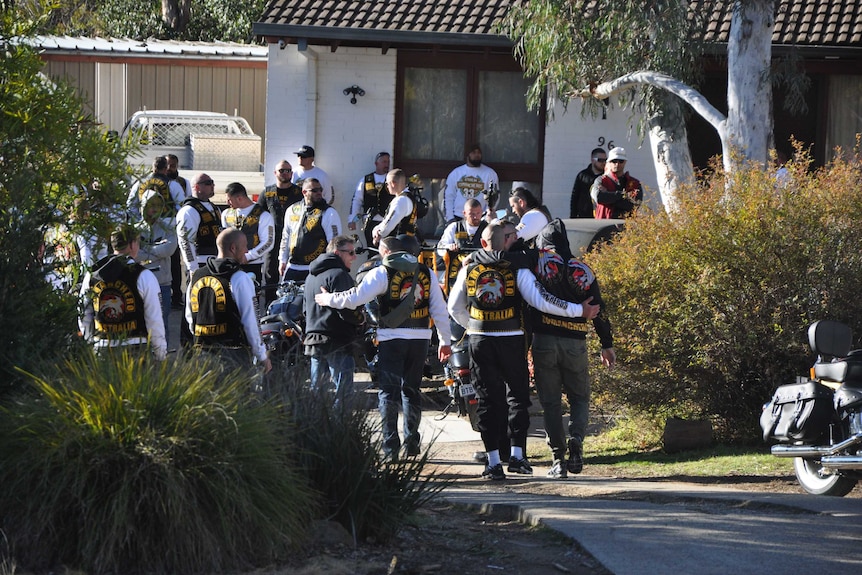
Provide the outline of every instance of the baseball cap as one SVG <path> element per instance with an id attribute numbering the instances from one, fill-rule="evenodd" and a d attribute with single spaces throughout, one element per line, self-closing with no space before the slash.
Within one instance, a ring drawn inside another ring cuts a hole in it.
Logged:
<path id="1" fill-rule="evenodd" d="M 315 157 L 315 152 L 312 146 L 304 145 L 294 153 L 299 157 L 304 158 Z"/>
<path id="2" fill-rule="evenodd" d="M 627 157 L 625 148 L 620 147 L 616 147 L 611 149 L 608 155 L 608 162 L 611 162 L 616 159 L 627 161 Z"/>

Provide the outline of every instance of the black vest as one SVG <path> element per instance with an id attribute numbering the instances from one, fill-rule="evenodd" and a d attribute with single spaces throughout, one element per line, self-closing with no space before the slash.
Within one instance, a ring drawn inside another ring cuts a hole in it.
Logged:
<path id="1" fill-rule="evenodd" d="M 419 264 L 416 273 L 416 282 L 421 288 L 417 291 L 413 291 L 413 272 L 409 271 L 396 270 L 392 268 L 386 267 L 388 282 L 386 293 L 378 297 L 381 316 L 385 316 L 400 303 L 403 297 L 410 297 L 411 293 L 416 299 L 413 311 L 408 319 L 398 327 L 404 328 L 425 329 L 431 328 L 430 305 L 430 288 L 432 277 L 428 268 L 423 264 Z"/>
<path id="2" fill-rule="evenodd" d="M 552 250 L 543 249 L 538 251 L 538 262 L 533 273 L 550 294 L 567 301 L 581 302 L 587 297 L 587 293 L 595 279 L 594 272 L 584 263 L 573 258 L 568 261 L 561 255 Z M 584 340 L 589 330 L 589 325 L 584 317 L 570 318 L 546 313 L 530 308 L 530 324 L 533 332 Z"/>
<path id="3" fill-rule="evenodd" d="M 288 207 L 299 201 L 303 200 L 303 196 L 300 188 L 294 184 L 290 184 L 290 187 L 283 189 L 274 184 L 266 187 L 264 191 L 262 203 L 274 218 L 275 222 L 275 226 L 276 236 L 280 238 L 285 224 L 285 214 Z"/>
<path id="4" fill-rule="evenodd" d="M 492 264 L 480 263 L 472 263 L 468 266 L 466 274 L 466 291 L 470 317 L 467 328 L 479 332 L 498 332 L 524 330 L 523 311 L 523 299 L 517 288 L 516 270 L 511 267 L 507 261 L 502 260 Z"/>
<path id="5" fill-rule="evenodd" d="M 100 270 L 107 266 L 122 266 L 118 277 L 111 281 L 104 280 L 97 271 L 91 276 L 90 285 L 95 316 L 95 338 L 102 340 L 119 340 L 139 337 L 146 339 L 148 334 L 145 318 L 143 300 L 137 288 L 137 281 L 140 274 L 144 269 L 139 263 L 129 263 L 126 255 L 110 255 L 95 264 L 94 268 Z"/>
<path id="6" fill-rule="evenodd" d="M 226 212 L 226 222 L 229 226 L 241 230 L 246 236 L 248 241 L 247 245 L 249 250 L 257 247 L 260 243 L 259 230 L 260 220 L 260 216 L 264 211 L 263 207 L 258 204 L 254 204 L 252 210 L 244 217 L 238 217 L 238 210 L 230 209 Z"/>
<path id="7" fill-rule="evenodd" d="M 403 195 L 409 197 L 413 207 L 411 213 L 401 220 L 390 235 L 392 236 L 401 234 L 405 234 L 413 236 L 416 235 L 417 229 L 416 223 L 417 221 L 417 217 L 416 200 L 410 192 L 402 192 L 398 195 Z"/>
<path id="8" fill-rule="evenodd" d="M 463 250 L 471 248 L 481 249 L 481 237 L 483 230 L 488 226 L 485 220 L 481 221 L 475 233 L 471 236 L 468 234 L 465 220 L 461 220 L 456 223 L 455 236 L 455 243 L 459 250 Z M 470 252 L 451 253 L 450 251 L 446 265 L 446 293 L 448 294 L 452 287 L 464 261 Z"/>
<path id="9" fill-rule="evenodd" d="M 195 244 L 198 255 L 217 255 L 216 239 L 218 235 L 222 230 L 221 223 L 221 216 L 219 208 L 213 204 L 213 211 L 208 210 L 204 205 L 202 201 L 197 198 L 192 197 L 184 200 L 183 206 L 189 205 L 198 212 L 200 219 L 200 223 L 196 235 Z"/>
<path id="10" fill-rule="evenodd" d="M 247 342 L 238 307 L 232 295 L 230 287 L 230 276 L 241 268 L 237 265 L 228 267 L 224 272 L 217 274 L 212 273 L 208 266 L 201 267 L 192 275 L 190 294 L 190 304 L 193 318 L 192 329 L 195 345 L 203 347 L 224 347 L 237 348 L 246 346 Z"/>
<path id="11" fill-rule="evenodd" d="M 370 173 L 364 177 L 363 200 L 363 209 L 366 213 L 373 208 L 373 213 L 384 215 L 393 197 L 388 190 L 385 182 L 381 184 L 376 183 L 374 173 Z"/>
<path id="12" fill-rule="evenodd" d="M 309 265 L 321 254 L 326 251 L 326 232 L 323 228 L 323 215 L 329 207 L 321 208 L 303 206 L 302 216 L 297 216 L 293 209 L 290 218 L 299 218 L 299 226 L 295 227 L 296 232 L 290 237 L 290 263 L 298 265 Z"/>

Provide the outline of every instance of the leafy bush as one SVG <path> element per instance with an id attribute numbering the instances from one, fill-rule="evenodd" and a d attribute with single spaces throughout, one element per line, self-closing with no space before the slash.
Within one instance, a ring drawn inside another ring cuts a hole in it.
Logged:
<path id="1" fill-rule="evenodd" d="M 628 221 L 625 232 L 587 259 L 600 279 L 614 329 L 619 362 L 616 370 L 596 369 L 596 394 L 600 400 L 673 415 L 713 418 L 718 437 L 727 440 L 756 438 L 759 410 L 774 388 L 807 371 L 813 360 L 807 347 L 807 326 L 817 319 L 837 319 L 862 334 L 862 253 L 857 247 L 862 244 L 862 173 L 858 164 L 839 160 L 822 169 L 809 172 L 807 159 L 800 155 L 789 166 L 792 180 L 783 187 L 761 169 L 746 168 L 727 180 L 719 175 L 681 192 L 679 213 L 671 219 L 664 213 L 642 214 Z"/>
<path id="2" fill-rule="evenodd" d="M 18 18 L 11 9 L 0 12 L 0 108 L 3 114 L 0 123 L 0 230 L 0 316 L 7 327 L 0 336 L 0 396 L 22 381 L 15 367 L 31 370 L 42 358 L 53 356 L 72 341 L 71 335 L 77 332 L 75 299 L 54 291 L 47 282 L 43 256 L 45 232 L 62 226 L 69 233 L 91 234 L 106 221 L 100 214 L 99 206 L 108 206 L 125 197 L 120 181 L 128 170 L 125 163 L 126 151 L 121 143 L 108 141 L 92 119 L 82 112 L 83 106 L 69 86 L 53 83 L 41 74 L 43 63 L 34 49 L 10 39 L 32 36 L 40 23 Z M 87 219 L 70 217 L 74 206 L 90 209 Z M 102 183 L 98 188 L 89 184 L 95 180 Z M 87 189 L 86 202 L 82 202 L 83 189 Z"/>
<path id="3" fill-rule="evenodd" d="M 286 377 L 295 380 L 280 386 L 285 391 L 290 417 L 296 427 L 299 465 L 308 476 L 311 484 L 319 491 L 326 507 L 324 517 L 340 522 L 353 536 L 355 541 L 386 541 L 401 529 L 412 513 L 448 485 L 434 474 L 422 474 L 428 453 L 416 458 L 385 463 L 381 459 L 379 425 L 364 409 L 333 409 L 333 395 L 309 390 L 304 384 L 304 374 L 290 373 Z"/>
<path id="4" fill-rule="evenodd" d="M 200 357 L 193 361 L 153 363 L 118 353 L 101 359 L 90 353 L 68 361 L 48 375 L 31 378 L 36 392 L 4 407 L 0 419 L 0 509 L 4 510 L 2 526 L 20 563 L 30 568 L 45 568 L 60 564 L 93 572 L 195 573 L 235 569 L 286 558 L 302 540 L 316 506 L 313 494 L 291 456 L 295 450 L 281 411 L 251 398 L 248 377 L 238 372 L 223 375 L 218 367 Z"/>

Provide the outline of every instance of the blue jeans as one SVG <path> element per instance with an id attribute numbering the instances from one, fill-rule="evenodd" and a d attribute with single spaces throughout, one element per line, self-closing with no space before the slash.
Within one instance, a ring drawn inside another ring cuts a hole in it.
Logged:
<path id="1" fill-rule="evenodd" d="M 333 383 L 335 387 L 335 407 L 349 406 L 354 392 L 354 376 L 355 362 L 351 344 L 326 354 L 317 356 L 311 356 L 310 369 L 310 382 L 311 389 L 320 392 L 328 390 Z"/>
<path id="2" fill-rule="evenodd" d="M 379 382 L 378 402 L 382 422 L 383 448 L 384 454 L 391 455 L 397 454 L 401 445 L 398 432 L 398 409 L 400 404 L 404 413 L 403 431 L 405 445 L 416 448 L 420 446 L 420 435 L 418 429 L 421 418 L 421 397 L 420 388 L 425 360 L 429 343 L 427 339 L 397 339 L 379 342 L 378 376 Z"/>

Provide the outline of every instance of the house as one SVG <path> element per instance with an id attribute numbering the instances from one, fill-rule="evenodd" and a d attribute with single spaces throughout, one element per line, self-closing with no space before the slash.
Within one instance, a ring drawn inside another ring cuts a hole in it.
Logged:
<path id="1" fill-rule="evenodd" d="M 370 172 L 376 151 L 392 151 L 393 165 L 421 175 L 434 199 L 448 171 L 464 161 L 464 147 L 475 140 L 482 144 L 486 162 L 498 171 L 504 191 L 516 181 L 527 182 L 555 215 L 568 215 L 571 187 L 576 173 L 586 166 L 593 147 L 625 146 L 629 153 L 629 169 L 656 194 L 656 176 L 650 151 L 628 127 L 627 112 L 613 108 L 597 119 L 582 118 L 576 102 L 567 111 L 557 108 L 547 124 L 545 111 L 528 112 L 523 97 L 527 85 L 512 55 L 512 43 L 495 30 L 495 24 L 508 8 L 509 0 L 402 0 L 391 2 L 356 0 L 273 0 L 252 30 L 268 42 L 266 171 L 283 158 L 295 161 L 294 151 L 304 144 L 315 146 L 318 164 L 331 174 L 337 194 L 335 205 L 344 218 L 349 210 L 349 199 L 362 175 Z M 776 141 L 785 141 L 791 133 L 813 146 L 816 158 L 824 162 L 835 145 L 852 147 L 855 133 L 862 130 L 862 3 L 858 0 L 780 0 L 774 36 L 775 55 L 792 50 L 801 56 L 813 82 L 807 116 L 790 118 L 776 105 Z M 723 64 L 733 1 L 692 0 L 693 10 L 712 10 L 707 37 L 715 49 L 708 62 L 705 92 L 718 107 L 725 108 Z M 711 128 L 692 122 L 693 155 L 699 164 L 721 150 Z M 352 87 L 363 90 L 364 95 L 351 94 Z M 427 229 L 441 224 L 425 222 Z"/>
<path id="2" fill-rule="evenodd" d="M 128 118 L 136 111 L 162 109 L 197 110 L 237 114 L 247 119 L 255 133 L 263 138 L 265 134 L 267 48 L 263 46 L 220 42 L 184 42 L 149 39 L 145 41 L 110 38 L 91 38 L 60 36 L 39 36 L 33 40 L 45 64 L 44 72 L 50 77 L 66 79 L 83 99 L 94 118 L 110 130 L 121 131 Z"/>

